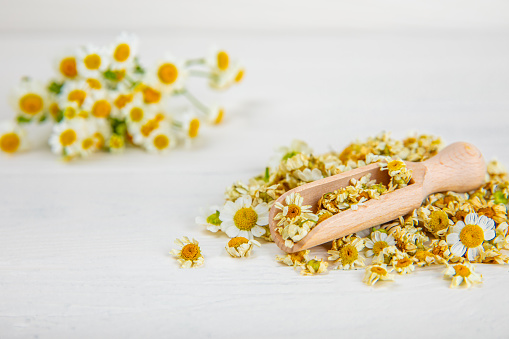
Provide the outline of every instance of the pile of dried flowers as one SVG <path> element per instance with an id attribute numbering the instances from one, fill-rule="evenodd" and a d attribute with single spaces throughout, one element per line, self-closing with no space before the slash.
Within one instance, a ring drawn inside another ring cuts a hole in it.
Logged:
<path id="1" fill-rule="evenodd" d="M 200 127 L 203 121 L 213 125 L 221 123 L 225 110 L 219 106 L 208 106 L 200 102 L 189 90 L 187 85 L 189 77 L 195 76 L 207 78 L 211 88 L 224 89 L 241 81 L 245 70 L 239 62 L 231 60 L 229 54 L 221 49 L 213 49 L 206 58 L 180 59 L 168 54 L 149 67 L 142 65 L 138 58 L 138 38 L 131 34 L 123 33 L 111 45 L 102 47 L 90 45 L 84 46 L 60 57 L 55 63 L 56 77 L 45 84 L 29 78 L 23 78 L 11 95 L 10 100 L 17 117 L 13 120 L 0 123 L 0 151 L 11 154 L 28 148 L 27 136 L 23 125 L 51 120 L 54 124 L 49 141 L 52 151 L 67 160 L 87 156 L 101 150 L 119 153 L 129 144 L 141 147 L 150 152 L 163 153 L 178 144 L 189 144 L 198 136 Z M 169 101 L 176 96 L 186 97 L 194 109 L 180 112 L 170 106 Z"/>
<path id="2" fill-rule="evenodd" d="M 310 250 L 277 256 L 275 260 L 301 270 L 301 274 L 310 275 L 326 272 L 331 265 L 340 270 L 365 268 L 364 282 L 370 285 L 383 280 L 394 280 L 396 274 L 411 274 L 418 266 L 445 265 L 444 276 L 452 279 L 451 287 L 479 283 L 483 280 L 476 271 L 473 263 L 496 264 L 508 264 L 509 258 L 503 251 L 509 249 L 507 210 L 509 198 L 509 174 L 496 160 L 488 162 L 485 184 L 477 190 L 466 193 L 444 192 L 430 195 L 419 208 L 404 216 L 385 224 L 335 240 L 331 245 L 328 260 L 309 257 Z M 202 211 L 202 216 L 196 217 L 196 222 L 212 232 L 223 232 L 232 239 L 227 244 L 228 253 L 235 257 L 247 256 L 255 243 L 253 236 L 272 241 L 268 226 L 268 211 L 278 197 L 289 190 L 306 183 L 379 161 L 382 168 L 391 172 L 391 183 L 388 187 L 370 182 L 368 177 L 352 183 L 351 187 L 369 191 L 363 198 L 373 198 L 387 190 L 405 186 L 412 176 L 400 160 L 423 161 L 435 155 L 443 146 L 442 139 L 427 135 L 414 135 L 401 140 L 395 140 L 386 132 L 362 142 L 352 143 L 342 151 L 315 155 L 303 141 L 294 141 L 290 147 L 282 147 L 263 174 L 250 179 L 248 183 L 237 182 L 226 190 L 226 203 L 221 207 L 214 206 Z M 359 190 L 354 190 L 353 200 L 343 197 L 339 204 L 320 204 L 325 208 L 315 213 L 306 206 L 298 194 L 289 195 L 284 205 L 278 206 L 281 211 L 278 217 L 280 222 L 290 214 L 294 217 L 298 214 L 304 222 L 315 224 L 343 208 L 351 208 L 363 200 L 356 196 Z M 290 211 L 290 204 L 298 207 Z"/>

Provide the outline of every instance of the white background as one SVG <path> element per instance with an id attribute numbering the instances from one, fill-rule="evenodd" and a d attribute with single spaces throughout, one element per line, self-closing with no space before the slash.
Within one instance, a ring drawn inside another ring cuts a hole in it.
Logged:
<path id="1" fill-rule="evenodd" d="M 0 156 L 0 338 L 48 338 L 231 337 L 341 336 L 368 337 L 507 337 L 508 269 L 501 266 L 479 265 L 486 282 L 470 290 L 450 290 L 439 268 L 428 268 L 374 288 L 361 284 L 363 271 L 334 272 L 318 277 L 303 277 L 273 260 L 280 251 L 274 244 L 265 244 L 246 260 L 231 260 L 223 249 L 227 238 L 207 232 L 193 223 L 199 207 L 222 203 L 224 188 L 240 178 L 244 180 L 263 171 L 274 147 L 290 143 L 293 138 L 305 139 L 317 152 L 341 149 L 356 138 L 364 139 L 385 129 L 402 139 L 410 130 L 441 135 L 447 143 L 462 140 L 476 144 L 488 159 L 495 157 L 509 165 L 509 4 L 504 1 L 317 1 L 313 2 L 163 1 L 2 1 L 0 8 L 0 120 L 12 117 L 7 99 L 10 88 L 25 74 L 44 80 L 52 75 L 52 58 L 67 48 L 87 43 L 106 44 L 124 29 L 138 34 L 141 40 L 141 58 L 149 64 L 166 51 L 185 58 L 203 55 L 215 43 L 243 60 L 248 69 L 243 84 L 224 93 L 205 92 L 197 82 L 197 91 L 205 101 L 223 103 L 228 112 L 223 126 L 203 129 L 201 139 L 189 150 L 180 149 L 161 158 L 130 149 L 122 156 L 101 155 L 69 164 L 60 162 L 47 147 L 48 126 L 30 129 L 34 151 L 12 157 Z M 169 254 L 175 238 L 185 235 L 199 239 L 205 256 L 204 268 L 183 271 Z"/>

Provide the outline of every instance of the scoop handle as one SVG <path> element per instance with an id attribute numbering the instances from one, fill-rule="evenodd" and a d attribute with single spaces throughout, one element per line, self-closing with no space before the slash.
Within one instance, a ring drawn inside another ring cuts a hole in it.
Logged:
<path id="1" fill-rule="evenodd" d="M 484 183 L 486 170 L 486 165 L 483 157 L 480 151 L 474 146 L 465 142 L 457 142 L 450 145 L 445 148 L 435 156 L 422 163 L 426 169 L 423 186 L 426 195 L 444 191 L 467 192 L 478 188 Z"/>

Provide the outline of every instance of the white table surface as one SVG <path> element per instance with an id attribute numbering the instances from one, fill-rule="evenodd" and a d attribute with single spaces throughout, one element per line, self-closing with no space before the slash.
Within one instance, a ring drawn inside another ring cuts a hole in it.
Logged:
<path id="1" fill-rule="evenodd" d="M 116 338 L 219 337 L 226 338 L 346 336 L 357 338 L 390 337 L 508 337 L 507 311 L 509 275 L 507 266 L 478 265 L 486 281 L 481 286 L 466 290 L 449 290 L 449 281 L 442 279 L 442 267 L 422 269 L 379 287 L 368 287 L 361 282 L 364 271 L 332 271 L 324 276 L 303 277 L 273 259 L 281 251 L 273 244 L 265 244 L 246 260 L 234 260 L 223 250 L 227 237 L 210 233 L 193 223 L 199 207 L 222 203 L 224 188 L 239 179 L 245 180 L 261 172 L 276 146 L 289 144 L 294 137 L 305 140 L 318 152 L 342 148 L 356 138 L 364 139 L 386 129 L 402 139 L 410 130 L 441 135 L 447 143 L 463 140 L 477 145 L 488 160 L 495 156 L 509 166 L 509 32 L 501 30 L 449 30 L 297 32 L 230 31 L 218 29 L 163 32 L 148 30 L 140 32 L 143 60 L 151 61 L 168 49 L 181 56 L 197 56 L 215 41 L 243 59 L 247 67 L 245 82 L 231 91 L 203 96 L 211 102 L 217 100 L 227 107 L 227 116 L 222 126 L 204 129 L 202 137 L 190 150 L 179 149 L 165 156 L 153 156 L 134 149 L 119 157 L 103 154 L 69 164 L 59 161 L 44 142 L 31 152 L 12 157 L 0 156 L 0 338 Z M 107 43 L 117 32 L 105 34 L 25 33 L 0 33 L 0 120 L 12 116 L 6 99 L 9 88 L 27 73 L 45 80 L 51 73 L 51 58 L 64 48 L 87 42 Z M 169 254 L 175 238 L 185 235 L 199 239 L 205 258 L 205 267 L 183 271 Z M 33 142 L 47 140 L 48 128 L 31 129 Z"/>

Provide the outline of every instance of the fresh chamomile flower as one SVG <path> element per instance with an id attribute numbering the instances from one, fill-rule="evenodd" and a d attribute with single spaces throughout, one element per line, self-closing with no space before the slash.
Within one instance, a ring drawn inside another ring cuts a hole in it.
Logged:
<path id="1" fill-rule="evenodd" d="M 365 259 L 360 252 L 364 247 L 364 240 L 357 237 L 349 237 L 335 250 L 330 250 L 326 253 L 332 255 L 327 259 L 339 264 L 336 269 L 340 269 L 345 270 L 353 269 L 364 266 Z"/>
<path id="2" fill-rule="evenodd" d="M 183 88 L 188 72 L 185 68 L 183 62 L 170 55 L 166 55 L 164 59 L 160 60 L 156 65 L 154 73 L 162 87 L 166 92 L 170 92 L 173 90 L 179 90 Z"/>
<path id="3" fill-rule="evenodd" d="M 388 235 L 387 233 L 380 230 L 376 230 L 371 233 L 371 237 L 366 239 L 365 245 L 368 250 L 366 252 L 366 256 L 369 257 L 375 256 L 375 259 L 380 259 L 381 254 L 383 257 L 383 249 L 387 247 L 396 245 L 396 241 L 392 235 Z"/>
<path id="4" fill-rule="evenodd" d="M 103 90 L 105 89 L 105 85 L 101 77 L 87 77 L 85 80 L 85 81 L 88 86 L 89 91 L 94 92 L 92 91 L 99 90 Z"/>
<path id="5" fill-rule="evenodd" d="M 124 70 L 130 68 L 134 65 L 134 59 L 137 55 L 138 43 L 138 38 L 133 34 L 123 32 L 120 36 L 116 38 L 115 43 L 110 47 L 111 69 L 114 70 Z"/>
<path id="6" fill-rule="evenodd" d="M 86 157 L 90 155 L 94 152 L 98 150 L 96 141 L 94 137 L 94 133 L 88 135 L 84 137 L 80 140 L 79 141 L 78 147 L 79 147 L 78 151 L 79 153 L 82 157 Z"/>
<path id="7" fill-rule="evenodd" d="M 55 68 L 57 72 L 62 78 L 67 79 L 73 79 L 77 78 L 78 74 L 77 62 L 77 58 L 75 53 L 66 53 L 61 55 L 61 57 L 55 59 Z"/>
<path id="8" fill-rule="evenodd" d="M 305 275 L 312 275 L 319 274 L 327 272 L 328 263 L 322 260 L 322 259 L 319 260 L 318 261 L 316 257 L 315 259 L 309 260 L 306 264 L 304 268 L 300 271 L 300 274 Z"/>
<path id="9" fill-rule="evenodd" d="M 112 111 L 112 106 L 111 99 L 107 91 L 102 90 L 98 90 L 91 93 L 83 106 L 85 110 L 89 111 L 91 116 L 97 119 L 105 119 L 109 117 Z"/>
<path id="10" fill-rule="evenodd" d="M 393 268 L 388 268 L 386 264 L 377 264 L 366 267 L 363 282 L 369 285 L 373 285 L 379 281 L 394 281 L 394 274 L 391 274 Z"/>
<path id="11" fill-rule="evenodd" d="M 196 224 L 206 226 L 208 230 L 215 233 L 221 229 L 221 224 L 222 222 L 219 217 L 220 215 L 219 206 L 211 206 L 205 209 L 200 208 L 200 216 L 197 216 L 195 219 Z"/>
<path id="12" fill-rule="evenodd" d="M 81 76 L 86 78 L 91 77 L 99 77 L 108 67 L 108 58 L 106 49 L 90 45 L 88 45 L 78 50 L 77 54 L 78 58 L 77 63 L 78 71 Z"/>
<path id="13" fill-rule="evenodd" d="M 79 81 L 69 81 L 65 82 L 61 90 L 59 106 L 63 107 L 67 106 L 69 102 L 75 102 L 80 108 L 87 98 L 89 94 L 89 86 L 85 81 L 81 80 Z"/>
<path id="14" fill-rule="evenodd" d="M 14 122 L 12 121 L 5 121 L 0 124 L 0 150 L 5 153 L 9 154 L 13 154 L 20 151 L 27 149 L 28 143 L 26 135 L 26 131 Z"/>
<path id="15" fill-rule="evenodd" d="M 207 121 L 212 124 L 217 125 L 221 123 L 223 121 L 224 117 L 224 110 L 222 107 L 218 106 L 213 106 L 207 110 Z"/>
<path id="16" fill-rule="evenodd" d="M 135 100 L 135 95 L 131 89 L 124 85 L 119 85 L 116 90 L 110 92 L 110 96 L 112 100 L 113 106 L 112 108 L 113 116 L 117 117 L 121 117 L 125 111 L 125 107 Z M 142 99 L 137 99 L 140 100 Z"/>
<path id="17" fill-rule="evenodd" d="M 266 231 L 263 226 L 268 225 L 268 215 L 269 209 L 267 203 L 260 203 L 253 207 L 253 202 L 251 196 L 244 196 L 237 199 L 235 202 L 227 201 L 220 211 L 219 219 L 222 221 L 221 226 L 221 230 L 227 234 L 230 238 L 239 236 L 250 239 L 264 235 Z"/>
<path id="18" fill-rule="evenodd" d="M 151 153 L 156 153 L 163 154 L 167 152 L 176 145 L 176 140 L 172 132 L 167 128 L 162 127 L 153 131 L 150 135 L 145 141 L 144 146 L 147 151 Z"/>
<path id="19" fill-rule="evenodd" d="M 163 90 L 161 85 L 152 81 L 150 82 L 147 81 L 140 85 L 141 95 L 142 93 L 144 103 L 149 105 L 153 105 L 157 106 L 163 104 Z"/>
<path id="20" fill-rule="evenodd" d="M 212 71 L 209 82 L 209 87 L 219 90 L 223 90 L 228 88 L 237 83 L 240 83 L 244 77 L 245 71 L 244 67 L 236 63 L 229 63 L 231 64 L 226 71 Z"/>
<path id="21" fill-rule="evenodd" d="M 259 247 L 261 246 L 259 242 L 253 239 L 248 239 L 244 237 L 234 237 L 229 240 L 225 248 L 228 253 L 232 257 L 237 258 L 244 257 L 248 257 L 252 250 L 254 244 Z"/>
<path id="22" fill-rule="evenodd" d="M 313 213 L 311 211 L 311 205 L 302 205 L 305 199 L 298 193 L 291 193 L 285 197 L 285 206 L 277 201 L 274 205 L 275 207 L 281 210 L 274 218 L 275 221 L 279 220 L 278 226 L 282 225 L 286 222 L 290 222 L 298 219 L 318 221 L 318 217 Z"/>
<path id="23" fill-rule="evenodd" d="M 112 134 L 112 128 L 109 122 L 105 119 L 95 119 L 94 124 L 94 132 L 92 136 L 95 142 L 95 148 L 99 150 L 106 148 L 106 141 L 110 140 L 110 138 Z"/>
<path id="24" fill-rule="evenodd" d="M 110 152 L 118 154 L 123 152 L 125 148 L 125 141 L 123 136 L 113 133 L 110 137 L 107 143 L 107 147 Z"/>
<path id="25" fill-rule="evenodd" d="M 10 98 L 10 103 L 14 110 L 19 116 L 29 120 L 34 118 L 39 119 L 43 116 L 48 105 L 48 93 L 43 84 L 35 80 L 27 78 L 23 78 L 18 86 L 13 89 Z"/>
<path id="26" fill-rule="evenodd" d="M 53 152 L 53 153 L 62 155 L 67 158 L 71 158 L 79 154 L 80 146 L 80 142 L 88 133 L 87 129 L 88 127 L 85 121 L 81 119 L 75 119 L 71 120 L 63 120 L 59 123 L 54 125 L 52 135 L 50 136 L 49 143 Z"/>
<path id="27" fill-rule="evenodd" d="M 229 69 L 230 63 L 230 57 L 228 53 L 224 50 L 219 48 L 214 47 L 209 54 L 209 56 L 206 61 L 207 65 L 211 68 L 213 73 L 225 72 Z"/>
<path id="28" fill-rule="evenodd" d="M 452 281 L 450 287 L 455 288 L 459 286 L 464 283 L 468 289 L 472 284 L 477 284 L 482 282 L 482 275 L 475 272 L 475 266 L 468 262 L 464 262 L 454 265 L 449 265 L 446 261 L 446 268 L 443 272 L 444 276 L 448 278 L 452 278 Z"/>
<path id="29" fill-rule="evenodd" d="M 190 240 L 189 238 L 184 236 L 182 239 L 176 239 L 175 242 L 179 247 L 179 249 L 173 249 L 169 252 L 176 257 L 182 268 L 188 268 L 200 266 L 204 263 L 204 258 L 201 252 L 198 241 L 195 239 Z"/>
<path id="30" fill-rule="evenodd" d="M 303 250 L 298 252 L 292 253 L 288 253 L 283 256 L 277 255 L 276 257 L 276 261 L 280 262 L 289 266 L 293 266 L 295 268 L 300 267 L 304 267 L 309 260 L 308 256 L 310 252 L 310 250 Z"/>
<path id="31" fill-rule="evenodd" d="M 460 257 L 465 256 L 468 260 L 473 261 L 484 254 L 483 243 L 495 238 L 495 224 L 493 220 L 485 216 L 480 216 L 476 213 L 470 213 L 465 217 L 465 221 L 459 221 L 452 227 L 452 231 L 446 236 L 447 244 L 451 246 L 450 250 L 453 255 Z"/>
<path id="32" fill-rule="evenodd" d="M 190 146 L 193 140 L 198 136 L 200 127 L 200 121 L 198 117 L 194 114 L 190 112 L 187 112 L 181 116 L 178 121 L 174 121 L 173 124 L 177 130 L 180 136 L 183 140 L 186 146 Z"/>

